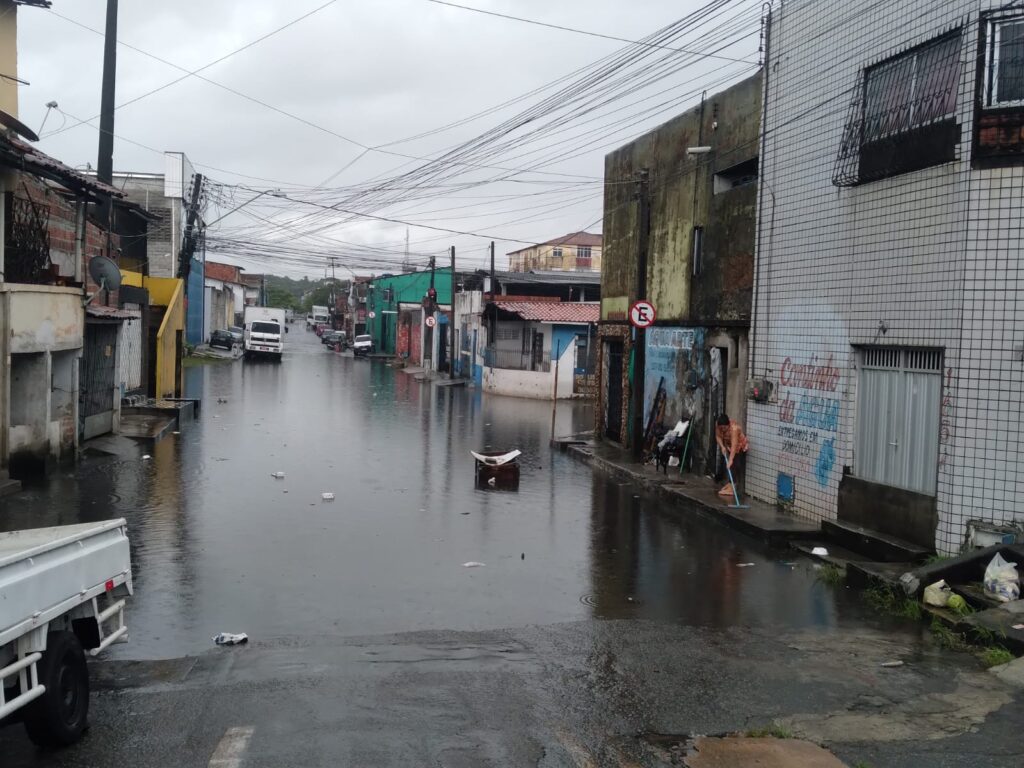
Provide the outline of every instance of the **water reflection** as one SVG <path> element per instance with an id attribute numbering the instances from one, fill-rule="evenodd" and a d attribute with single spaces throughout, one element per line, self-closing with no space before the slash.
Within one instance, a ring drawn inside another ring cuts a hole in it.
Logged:
<path id="1" fill-rule="evenodd" d="M 137 592 L 130 609 L 131 643 L 115 650 L 121 656 L 149 658 L 199 652 L 218 631 L 247 631 L 253 638 L 330 633 L 363 635 L 422 629 L 480 629 L 581 619 L 639 617 L 719 626 L 758 623 L 828 627 L 846 610 L 806 567 L 791 568 L 778 556 L 702 520 L 689 519 L 549 448 L 551 403 L 483 396 L 476 392 L 421 383 L 379 361 L 357 360 L 324 350 L 311 335 L 293 332 L 282 364 L 230 364 L 188 369 L 185 389 L 203 398 L 201 419 L 150 448 L 119 440 L 110 455 L 88 451 L 79 465 L 0 503 L 0 529 L 14 529 L 126 516 L 130 527 Z M 510 494 L 474 489 L 472 450 L 512 450 L 522 450 L 520 491 Z M 565 434 L 590 427 L 593 410 L 579 402 L 558 406 L 556 433 Z M 466 561 L 486 562 L 486 568 L 463 569 Z M 323 502 L 322 492 L 336 493 L 335 502 Z"/>

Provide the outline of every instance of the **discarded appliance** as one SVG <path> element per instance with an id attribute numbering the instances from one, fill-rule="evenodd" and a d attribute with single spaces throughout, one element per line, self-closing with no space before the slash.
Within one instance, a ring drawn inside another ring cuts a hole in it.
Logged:
<path id="1" fill-rule="evenodd" d="M 477 488 L 486 489 L 517 490 L 519 485 L 520 469 L 517 459 L 522 453 L 518 449 L 508 452 L 470 452 L 475 460 L 475 480 Z"/>

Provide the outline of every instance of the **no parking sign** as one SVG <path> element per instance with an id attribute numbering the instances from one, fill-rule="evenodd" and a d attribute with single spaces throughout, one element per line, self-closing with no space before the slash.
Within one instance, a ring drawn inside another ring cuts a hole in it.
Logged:
<path id="1" fill-rule="evenodd" d="M 634 303 L 630 309 L 630 322 L 634 327 L 642 329 L 649 327 L 654 324 L 656 317 L 656 312 L 654 306 L 648 301 L 641 300 Z"/>

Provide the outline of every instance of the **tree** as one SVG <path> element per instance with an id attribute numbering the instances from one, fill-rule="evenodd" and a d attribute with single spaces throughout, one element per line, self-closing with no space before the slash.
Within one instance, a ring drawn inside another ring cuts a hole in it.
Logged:
<path id="1" fill-rule="evenodd" d="M 301 305 L 304 311 L 308 313 L 313 306 L 332 306 L 331 300 L 332 292 L 336 299 L 338 296 L 347 296 L 348 292 L 347 281 L 335 280 L 327 279 L 322 281 L 308 292 L 303 298 Z"/>
<path id="2" fill-rule="evenodd" d="M 290 309 L 294 310 L 298 309 L 298 302 L 295 296 L 287 290 L 283 288 L 275 286 L 268 286 L 266 292 L 267 307 Z"/>

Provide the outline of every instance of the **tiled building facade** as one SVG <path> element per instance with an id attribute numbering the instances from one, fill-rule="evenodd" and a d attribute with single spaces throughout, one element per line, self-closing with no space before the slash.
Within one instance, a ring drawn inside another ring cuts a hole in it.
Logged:
<path id="1" fill-rule="evenodd" d="M 998 12 L 1005 3 L 988 0 L 895 0 L 863 6 L 795 0 L 777 5 L 770 24 L 750 367 L 754 376 L 766 376 L 776 386 L 769 403 L 749 403 L 749 491 L 815 520 L 837 517 L 953 553 L 964 544 L 970 520 L 1007 524 L 1021 521 L 1018 502 L 1024 490 L 1020 436 L 1024 361 L 1024 303 L 1021 297 L 1021 213 L 1024 208 L 1024 8 Z"/>

